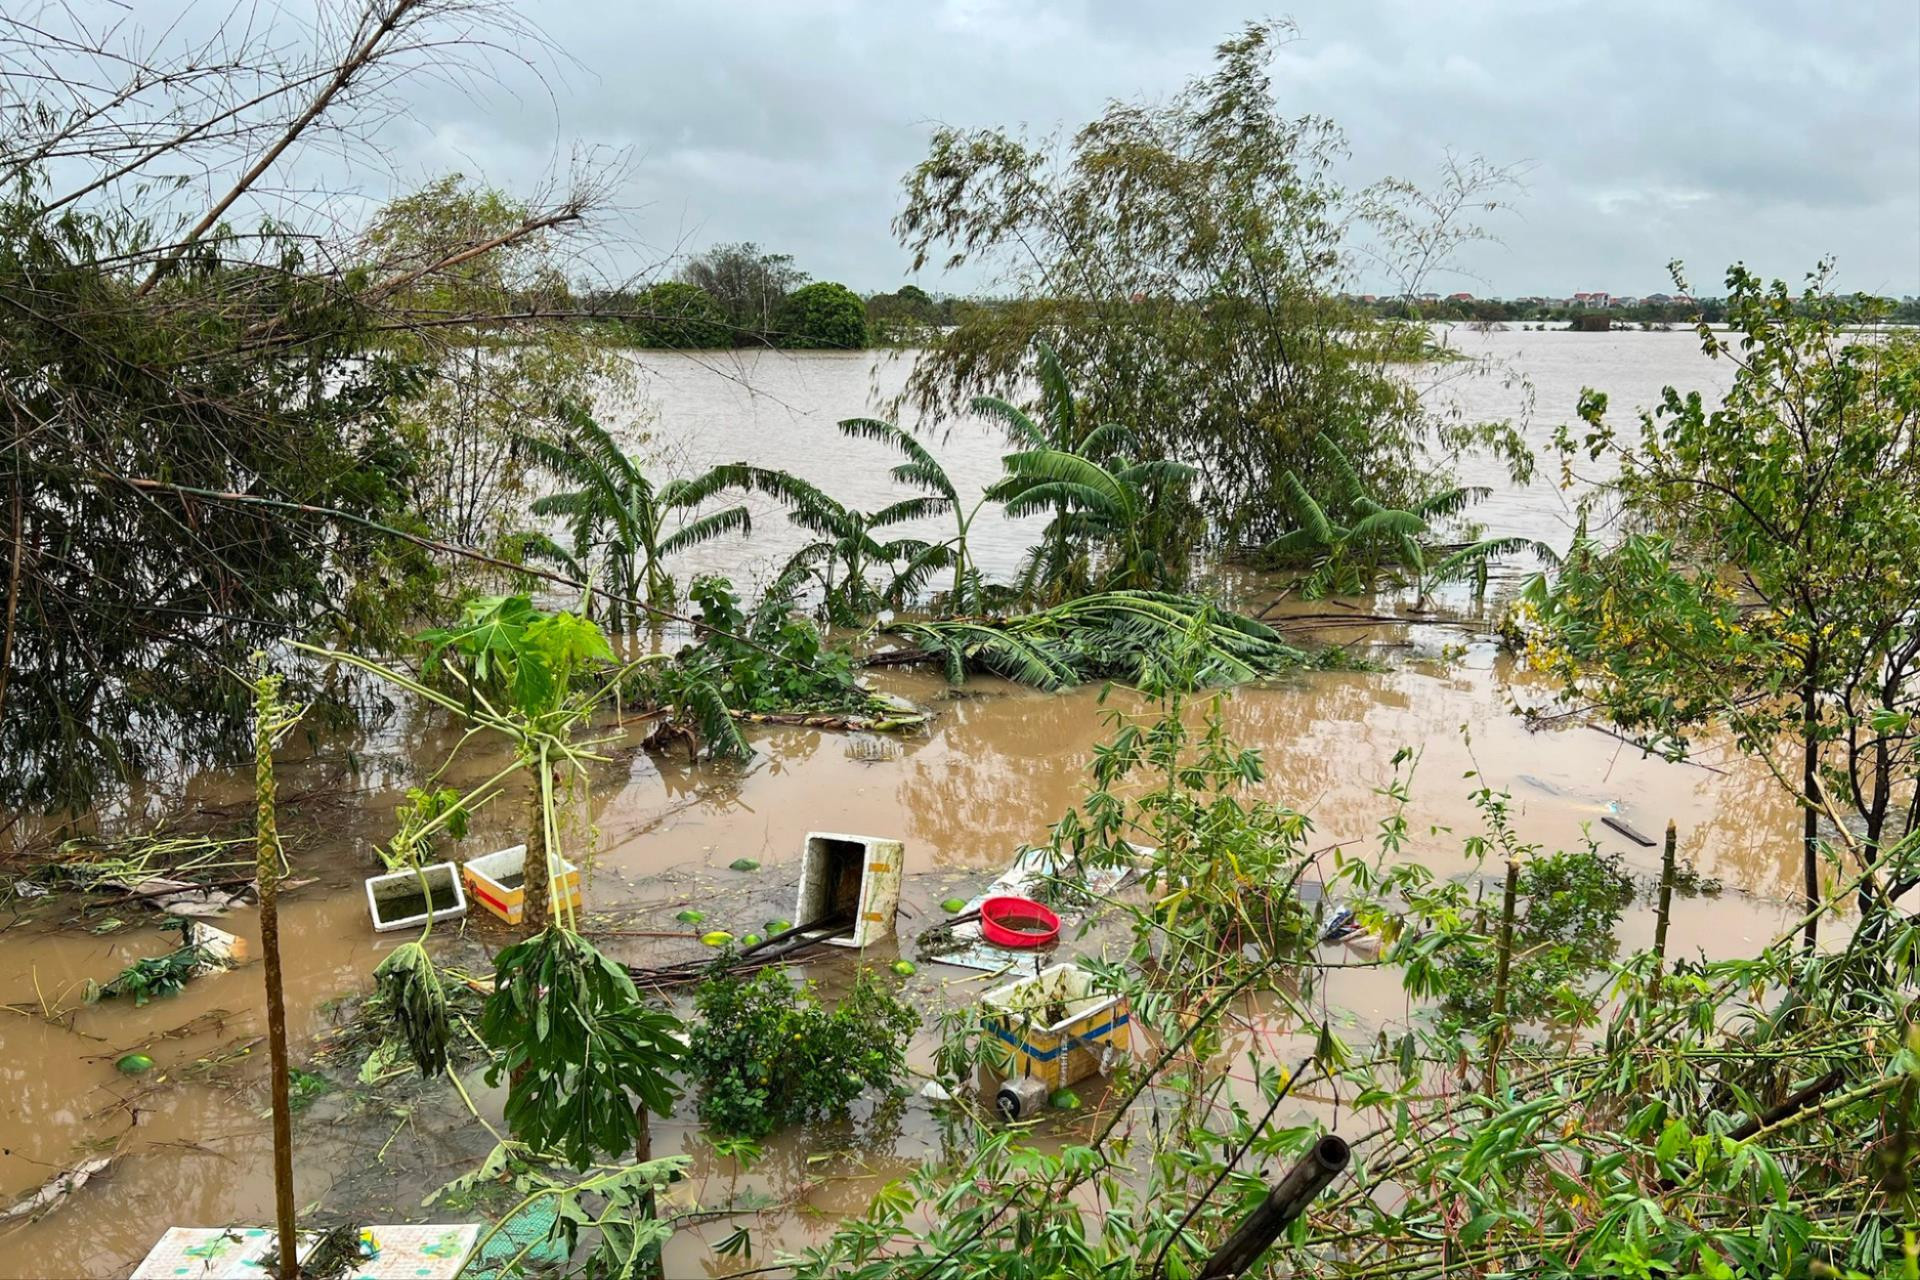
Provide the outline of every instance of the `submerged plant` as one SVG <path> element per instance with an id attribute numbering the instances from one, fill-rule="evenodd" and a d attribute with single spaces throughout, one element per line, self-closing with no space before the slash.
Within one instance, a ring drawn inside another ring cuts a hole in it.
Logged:
<path id="1" fill-rule="evenodd" d="M 723 536 L 751 532 L 750 513 L 739 504 L 697 515 L 697 510 L 733 483 L 723 468 L 656 486 L 641 466 L 598 421 L 576 404 L 563 411 L 569 434 L 558 443 L 538 436 L 521 436 L 517 445 L 563 483 L 576 487 L 541 497 L 532 504 L 534 514 L 564 519 L 573 545 L 566 549 L 540 532 L 519 535 L 523 553 L 557 562 L 583 580 L 603 582 L 607 623 L 617 632 L 633 628 L 645 614 L 633 602 L 671 608 L 678 593 L 666 565 L 667 558 Z"/>
<path id="2" fill-rule="evenodd" d="M 144 1006 L 149 1000 L 178 994 L 195 974 L 209 963 L 210 957 L 204 949 L 190 941 L 192 921 L 183 917 L 169 923 L 168 928 L 178 928 L 182 940 L 179 946 L 163 955 L 136 960 L 99 989 L 100 998 L 132 997 L 136 1006 Z"/>
<path id="3" fill-rule="evenodd" d="M 669 1012 L 644 1003 L 627 972 L 575 933 L 551 925 L 534 936 L 502 951 L 496 959 L 495 990 L 482 1012 L 481 1035 L 498 1056 L 488 1072 L 488 1082 L 509 1081 L 505 1117 L 513 1135 L 537 1153 L 548 1153 L 582 1170 L 599 1158 L 623 1158 L 646 1140 L 646 1112 L 667 1116 L 679 1091 L 673 1080 L 685 1051 L 677 1035 L 681 1023 Z"/>
<path id="4" fill-rule="evenodd" d="M 700 1120 L 720 1134 L 756 1138 L 805 1120 L 843 1115 L 865 1090 L 892 1088 L 905 1068 L 905 1041 L 920 1020 L 913 1009 L 899 1000 L 870 970 L 862 970 L 845 999 L 829 1011 L 811 984 L 797 988 L 780 969 L 764 969 L 746 977 L 721 973 L 700 986 L 694 1000 L 699 1019 L 689 1036 L 688 1069 L 699 1087 Z"/>
<path id="5" fill-rule="evenodd" d="M 414 1065 L 423 1077 L 434 1077 L 447 1071 L 450 1035 L 446 996 L 429 955 L 418 941 L 410 941 L 392 951 L 375 970 L 375 982 L 393 1020 L 397 1023 Z"/>
<path id="6" fill-rule="evenodd" d="M 1546 563 L 1557 562 L 1557 554 L 1538 540 L 1517 536 L 1477 536 L 1452 547 L 1433 543 L 1434 528 L 1490 495 L 1487 487 L 1446 485 L 1420 495 L 1403 507 L 1390 506 L 1371 495 L 1351 462 L 1332 437 L 1323 432 L 1316 438 L 1332 488 L 1317 497 L 1294 470 L 1285 470 L 1279 486 L 1297 527 L 1264 547 L 1264 555 L 1284 565 L 1308 565 L 1297 585 L 1304 599 L 1363 594 L 1376 588 L 1383 576 L 1414 590 L 1421 604 L 1433 588 L 1464 579 L 1472 581 L 1475 598 L 1485 595 L 1492 560 L 1528 551 Z"/>
<path id="7" fill-rule="evenodd" d="M 1223 685 L 1246 682 L 1305 665 L 1308 657 L 1263 623 L 1194 597 L 1143 591 L 1114 591 L 1079 598 L 1046 610 L 1011 617 L 897 622 L 887 629 L 918 645 L 928 661 L 939 661 L 953 683 L 962 683 L 969 671 L 983 670 L 1042 689 L 1055 690 L 1099 679 L 1115 679 L 1137 684 L 1152 683 L 1180 654 L 1195 685 Z"/>

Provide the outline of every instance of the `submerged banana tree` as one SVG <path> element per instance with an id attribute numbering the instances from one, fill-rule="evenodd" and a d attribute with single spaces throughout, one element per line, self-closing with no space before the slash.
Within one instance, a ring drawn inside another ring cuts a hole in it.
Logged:
<path id="1" fill-rule="evenodd" d="M 627 602 L 638 598 L 658 607 L 672 608 L 679 592 L 666 566 L 667 558 L 720 537 L 751 532 L 750 512 L 739 504 L 696 516 L 697 508 L 729 487 L 722 468 L 655 487 L 636 457 L 627 453 L 603 426 L 581 408 L 569 407 L 563 414 L 571 435 L 559 442 L 523 434 L 517 446 L 570 489 L 538 498 L 531 507 L 535 514 L 565 519 L 571 547 L 535 530 L 517 535 L 523 554 L 555 562 L 583 581 L 604 581 L 607 625 L 617 632 L 634 628 L 641 612 Z"/>
<path id="2" fill-rule="evenodd" d="M 930 495 L 906 499 L 871 512 L 849 507 L 793 474 L 741 464 L 718 468 L 730 485 L 772 496 L 787 506 L 790 522 L 815 536 L 788 559 L 768 592 L 773 598 L 791 596 L 810 583 L 820 589 L 822 615 L 835 624 L 853 625 L 887 607 L 899 607 L 919 593 L 933 574 L 953 563 L 949 545 L 912 538 L 882 539 L 885 530 L 909 521 L 937 516 L 948 508 L 946 498 Z"/>
<path id="3" fill-rule="evenodd" d="M 839 423 L 841 431 L 850 436 L 885 443 L 900 451 L 908 459 L 892 469 L 891 475 L 902 484 L 926 491 L 933 503 L 929 510 L 952 512 L 956 527 L 954 537 L 936 547 L 944 548 L 952 567 L 953 586 L 947 601 L 947 613 L 966 614 L 979 606 L 982 582 L 969 550 L 969 535 L 975 519 L 992 498 L 984 493 L 970 508 L 963 503 L 951 477 L 935 457 L 909 433 L 894 424 L 871 418 L 852 418 Z"/>
<path id="4" fill-rule="evenodd" d="M 1100 460 L 1100 454 L 1087 450 L 1089 431 L 1082 426 L 1068 379 L 1054 349 L 1043 340 L 1034 341 L 1036 376 L 1041 392 L 1037 418 L 1009 400 L 989 395 L 976 396 L 970 404 L 975 413 L 999 422 L 1012 445 L 1021 450 L 1046 450 Z M 1075 553 L 1067 520 L 1069 508 L 1062 497 L 1050 504 L 1055 517 L 1032 552 L 1023 579 L 1029 584 L 1052 584 L 1058 588 L 1047 595 L 1056 600 L 1074 593 L 1068 584 L 1085 575 L 1075 573 Z"/>
<path id="5" fill-rule="evenodd" d="M 1371 497 L 1349 460 L 1332 439 L 1323 433 L 1317 438 L 1324 460 L 1333 476 L 1333 487 L 1322 502 L 1291 469 L 1283 475 L 1280 484 L 1299 527 L 1266 545 L 1267 555 L 1284 563 L 1306 563 L 1312 566 L 1297 584 L 1306 599 L 1365 593 L 1385 574 L 1414 589 L 1417 603 L 1424 604 L 1431 590 L 1451 582 L 1471 579 L 1476 600 L 1484 595 L 1492 560 L 1528 550 L 1550 564 L 1558 558 L 1546 544 L 1521 536 L 1479 537 L 1459 546 L 1437 547 L 1425 540 L 1437 523 L 1449 520 L 1492 492 L 1481 486 L 1448 486 L 1405 508 L 1388 507 Z"/>
<path id="6" fill-rule="evenodd" d="M 1181 683 L 1191 686 L 1221 686 L 1247 682 L 1306 664 L 1307 656 L 1265 624 L 1190 596 L 1146 591 L 1115 591 L 1084 596 L 1045 610 L 1004 618 L 968 618 L 896 622 L 887 629 L 919 647 L 914 657 L 943 666 L 951 683 L 962 683 L 970 672 L 984 670 L 1032 687 L 1052 691 L 1106 678 L 1145 687 L 1159 683 L 1174 664 L 1182 669 Z"/>
<path id="7" fill-rule="evenodd" d="M 1136 435 L 1118 423 L 1090 424 L 1079 413 L 1068 378 L 1054 349 L 1042 340 L 1033 344 L 1040 397 L 1037 418 L 1009 401 L 989 395 L 974 398 L 973 411 L 1001 423 L 1016 451 L 1002 458 L 1007 475 L 987 491 L 1012 516 L 1051 514 L 1052 518 L 1022 572 L 1021 593 L 1027 599 L 1054 603 L 1093 591 L 1178 589 L 1186 577 L 1180 509 L 1196 469 L 1169 459 L 1142 459 Z"/>
<path id="8" fill-rule="evenodd" d="M 1174 559 L 1160 533 L 1165 503 L 1183 493 L 1196 472 L 1191 466 L 1165 459 L 1134 461 L 1125 455 L 1126 431 L 1113 423 L 1089 433 L 1081 454 L 1040 447 L 1004 456 L 1007 475 L 988 491 L 1012 517 L 1054 511 L 1043 546 L 1059 550 L 1030 559 L 1025 593 L 1042 599 L 1076 595 L 1086 591 L 1163 591 L 1180 587 L 1186 578 L 1186 563 Z"/>

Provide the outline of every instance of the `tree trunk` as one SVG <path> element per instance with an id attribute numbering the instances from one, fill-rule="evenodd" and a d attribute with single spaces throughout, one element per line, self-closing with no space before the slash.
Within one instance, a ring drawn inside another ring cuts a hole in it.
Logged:
<path id="1" fill-rule="evenodd" d="M 532 937 L 544 930 L 551 921 L 551 881 L 546 836 L 544 785 L 548 780 L 547 764 L 542 760 L 537 762 L 531 776 L 532 783 L 527 812 L 526 854 L 523 869 L 523 927 L 525 936 Z"/>
<path id="2" fill-rule="evenodd" d="M 271 745 L 278 716 L 278 677 L 267 674 L 263 658 L 256 681 L 256 842 L 260 932 L 266 993 L 270 1070 L 274 1183 L 280 1280 L 296 1280 L 299 1275 L 293 1171 L 287 1031 L 277 913 L 280 852 L 275 817 L 275 784 Z"/>
<path id="3" fill-rule="evenodd" d="M 1671 903 L 1676 871 L 1677 827 L 1670 819 L 1666 829 L 1658 897 L 1654 949 L 1655 961 L 1653 989 L 1656 996 L 1662 983 L 1669 927 Z"/>
<path id="4" fill-rule="evenodd" d="M 651 1137 L 651 1116 L 644 1104 L 636 1104 L 636 1114 L 638 1121 L 638 1133 L 633 1156 L 636 1164 L 645 1164 L 653 1159 Z M 662 1247 L 655 1244 L 638 1263 L 637 1274 L 647 1280 L 663 1276 Z M 640 1215 L 646 1219 L 653 1219 L 657 1211 L 655 1194 L 649 1190 L 640 1206 Z"/>
<path id="5" fill-rule="evenodd" d="M 1509 859 L 1506 870 L 1493 997 L 1493 1026 L 1489 1042 L 1484 1091 L 1491 1097 L 1496 1088 L 1498 1060 L 1507 1038 L 1507 1015 L 1513 940 L 1513 929 L 1517 906 L 1517 887 L 1520 867 L 1517 859 Z"/>
<path id="6" fill-rule="evenodd" d="M 1812 951 L 1817 944 L 1818 921 L 1811 916 L 1819 901 L 1818 848 L 1818 829 L 1819 811 L 1816 798 L 1819 786 L 1818 769 L 1819 759 L 1817 738 L 1818 726 L 1817 649 L 1810 649 L 1802 693 L 1803 776 L 1802 782 L 1804 906 L 1809 917 L 1805 926 L 1803 940 L 1806 950 Z"/>

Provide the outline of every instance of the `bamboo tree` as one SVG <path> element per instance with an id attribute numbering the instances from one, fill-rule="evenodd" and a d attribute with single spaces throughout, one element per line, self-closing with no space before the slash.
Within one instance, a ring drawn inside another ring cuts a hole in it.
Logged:
<path id="1" fill-rule="evenodd" d="M 1498 940 L 1492 1011 L 1492 1026 L 1489 1034 L 1485 1084 L 1485 1091 L 1490 1095 L 1495 1092 L 1499 1057 L 1508 1037 L 1508 1004 L 1520 865 L 1518 859 L 1509 858 L 1506 869 Z"/>
<path id="2" fill-rule="evenodd" d="M 1653 985 L 1656 994 L 1661 983 L 1666 953 L 1672 897 L 1676 870 L 1677 830 L 1675 822 L 1670 819 L 1666 828 L 1656 914 L 1656 928 L 1653 952 L 1655 961 Z"/>

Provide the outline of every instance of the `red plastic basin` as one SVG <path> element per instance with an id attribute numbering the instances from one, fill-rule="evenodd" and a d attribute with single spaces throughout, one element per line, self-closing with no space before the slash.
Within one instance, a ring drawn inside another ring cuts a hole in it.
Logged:
<path id="1" fill-rule="evenodd" d="M 1042 904 L 1023 898 L 1011 896 L 997 896 L 984 899 L 980 908 L 982 934 L 986 941 L 1002 947 L 1015 948 L 1034 948 L 1047 945 L 1058 939 L 1060 922 L 1056 914 Z"/>

